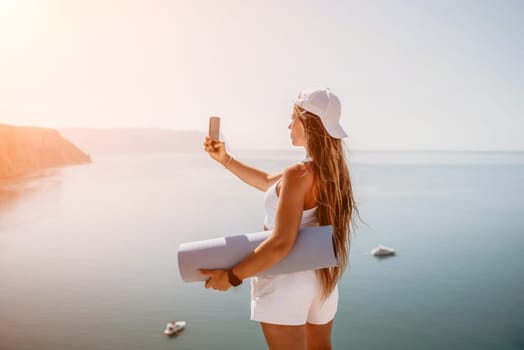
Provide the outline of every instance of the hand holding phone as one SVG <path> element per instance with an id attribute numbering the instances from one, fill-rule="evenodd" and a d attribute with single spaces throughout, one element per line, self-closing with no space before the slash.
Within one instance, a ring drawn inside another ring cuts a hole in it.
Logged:
<path id="1" fill-rule="evenodd" d="M 209 134 L 206 138 L 206 141 L 204 143 L 204 148 L 207 153 L 214 159 L 222 163 L 227 157 L 227 155 L 224 142 L 219 140 L 220 136 L 220 117 L 212 116 L 209 120 Z"/>

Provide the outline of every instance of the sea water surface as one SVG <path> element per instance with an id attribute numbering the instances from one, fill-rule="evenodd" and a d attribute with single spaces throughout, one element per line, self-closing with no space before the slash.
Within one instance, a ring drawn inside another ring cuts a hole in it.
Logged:
<path id="1" fill-rule="evenodd" d="M 205 289 L 202 283 L 183 283 L 177 272 L 177 248 L 180 243 L 263 230 L 263 193 L 248 186 L 204 154 L 94 155 L 92 164 L 52 169 L 25 178 L 0 182 L 0 350 L 39 349 L 266 349 L 259 324 L 249 320 L 249 281 L 225 293 Z M 349 155 L 352 180 L 362 219 L 352 239 L 350 267 L 339 284 L 340 300 L 333 330 L 334 349 L 524 349 L 524 152 L 354 152 Z M 303 154 L 289 151 L 244 151 L 234 155 L 239 160 L 274 173 L 303 158 Z M 171 339 L 162 333 L 167 322 L 174 319 L 187 321 L 187 329 Z M 368 253 L 380 243 L 397 249 L 396 257 L 378 259 Z"/>

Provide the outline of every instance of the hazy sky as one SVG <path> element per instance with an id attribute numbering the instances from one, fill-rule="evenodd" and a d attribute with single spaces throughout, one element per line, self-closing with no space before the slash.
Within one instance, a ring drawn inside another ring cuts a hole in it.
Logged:
<path id="1" fill-rule="evenodd" d="M 287 127 L 294 99 L 301 87 L 326 86 L 339 95 L 342 102 L 343 124 L 349 135 L 348 144 L 352 149 L 493 150 L 524 149 L 524 1 L 434 1 L 430 0 L 406 1 L 285 1 L 198 1 L 146 0 L 142 1 L 92 0 L 0 0 L 0 123 L 54 127 L 152 127 L 206 130 L 209 115 L 221 115 L 223 132 L 229 145 L 240 148 L 281 148 L 291 144 Z"/>

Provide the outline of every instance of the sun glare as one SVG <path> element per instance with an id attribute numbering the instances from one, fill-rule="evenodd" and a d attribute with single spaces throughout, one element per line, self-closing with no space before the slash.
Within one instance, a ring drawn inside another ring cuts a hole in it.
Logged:
<path id="1" fill-rule="evenodd" d="M 26 1 L 16 0 L 0 0 L 0 25 L 5 25 L 16 21 L 17 17 L 19 17 L 22 10 Z"/>
<path id="2" fill-rule="evenodd" d="M 8 10 L 14 8 L 22 2 L 15 0 L 0 0 L 0 13 L 2 13 L 6 10 Z"/>

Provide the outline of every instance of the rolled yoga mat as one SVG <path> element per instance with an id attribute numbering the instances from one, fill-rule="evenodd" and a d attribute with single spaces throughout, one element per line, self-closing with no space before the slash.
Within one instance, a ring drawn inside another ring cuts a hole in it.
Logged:
<path id="1" fill-rule="evenodd" d="M 209 277 L 198 273 L 197 269 L 229 269 L 251 254 L 255 248 L 271 235 L 271 231 L 260 232 L 228 236 L 220 238 L 184 243 L 179 246 L 178 253 L 178 263 L 180 275 L 185 282 L 206 281 Z M 300 229 L 294 246 L 288 255 L 272 267 L 255 275 L 262 276 L 280 274 L 329 267 L 338 265 L 334 250 L 332 225 L 313 227 L 305 227 Z"/>

